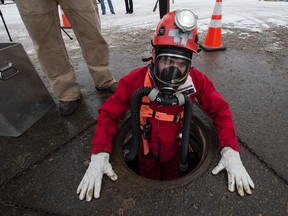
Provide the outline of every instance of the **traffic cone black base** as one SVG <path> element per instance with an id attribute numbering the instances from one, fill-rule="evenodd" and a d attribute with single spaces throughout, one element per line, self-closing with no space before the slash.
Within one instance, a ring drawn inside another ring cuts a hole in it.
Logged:
<path id="1" fill-rule="evenodd" d="M 226 47 L 222 46 L 223 47 L 213 48 L 207 47 L 202 44 L 199 44 L 200 48 L 205 51 L 209 52 L 210 51 L 219 51 L 226 50 Z"/>

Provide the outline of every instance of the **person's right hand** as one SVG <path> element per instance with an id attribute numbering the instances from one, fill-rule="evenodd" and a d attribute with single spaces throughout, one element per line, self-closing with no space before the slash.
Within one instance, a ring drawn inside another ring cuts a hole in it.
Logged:
<path id="1" fill-rule="evenodd" d="M 94 153 L 91 157 L 91 161 L 87 170 L 84 176 L 77 189 L 77 194 L 79 194 L 80 192 L 79 199 L 82 200 L 86 197 L 86 201 L 90 201 L 91 200 L 93 195 L 93 190 L 94 192 L 94 196 L 95 198 L 99 198 L 101 189 L 103 174 L 106 174 L 111 180 L 116 181 L 118 177 L 117 176 L 115 172 L 114 172 L 110 163 L 109 164 L 109 160 L 110 156 L 109 153 L 103 152 L 95 154 Z"/>

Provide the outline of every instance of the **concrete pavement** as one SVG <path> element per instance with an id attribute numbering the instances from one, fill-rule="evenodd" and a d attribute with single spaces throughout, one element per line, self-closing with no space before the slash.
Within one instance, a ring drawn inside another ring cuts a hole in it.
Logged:
<path id="1" fill-rule="evenodd" d="M 0 153 L 1 157 L 0 178 L 0 209 L 1 215 L 127 215 L 284 215 L 288 215 L 288 189 L 287 185 L 288 173 L 287 161 L 288 157 L 287 141 L 287 116 L 288 112 L 287 75 L 288 68 L 287 57 L 287 39 L 283 36 L 284 46 L 281 50 L 266 50 L 255 44 L 257 37 L 243 41 L 234 38 L 229 34 L 223 39 L 228 47 L 227 51 L 208 53 L 203 52 L 196 56 L 193 63 L 213 81 L 218 90 L 230 103 L 241 148 L 241 157 L 244 165 L 253 179 L 256 188 L 250 196 L 240 197 L 235 193 L 227 192 L 227 176 L 225 171 L 216 176 L 212 176 L 211 171 L 221 158 L 217 153 L 208 169 L 204 171 L 201 177 L 180 186 L 157 187 L 154 182 L 140 178 L 127 169 L 114 154 L 112 158 L 112 164 L 119 178 L 117 182 L 112 182 L 104 176 L 101 196 L 98 200 L 94 199 L 90 202 L 79 201 L 76 191 L 78 185 L 86 170 L 89 160 L 90 143 L 93 133 L 98 109 L 108 96 L 99 94 L 94 88 L 83 62 L 83 58 L 75 56 L 72 61 L 77 62 L 76 70 L 83 88 L 83 96 L 78 110 L 74 115 L 64 118 L 59 117 L 56 107 L 52 108 L 43 118 L 21 136 L 17 138 L 0 137 Z M 140 58 L 132 52 L 123 52 L 123 48 L 115 48 L 110 49 L 111 67 L 117 79 L 139 64 Z M 276 29 L 285 35 L 288 29 Z M 269 47 L 267 40 L 263 47 Z M 122 59 L 129 59 L 124 65 Z M 249 46 L 241 44 L 250 42 Z"/>

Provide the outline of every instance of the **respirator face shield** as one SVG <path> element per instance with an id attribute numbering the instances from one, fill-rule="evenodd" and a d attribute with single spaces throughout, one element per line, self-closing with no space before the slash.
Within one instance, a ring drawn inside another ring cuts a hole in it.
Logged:
<path id="1" fill-rule="evenodd" d="M 177 90 L 180 85 L 184 84 L 189 74 L 189 72 L 191 65 L 191 59 L 187 57 L 179 55 L 171 54 L 160 54 L 156 57 L 155 61 L 154 72 L 154 80 L 155 84 L 160 91 L 164 90 L 174 92 Z"/>

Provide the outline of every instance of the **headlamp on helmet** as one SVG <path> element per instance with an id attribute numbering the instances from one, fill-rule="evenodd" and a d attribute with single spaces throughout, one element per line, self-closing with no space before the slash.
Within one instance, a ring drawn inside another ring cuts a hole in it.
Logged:
<path id="1" fill-rule="evenodd" d="M 184 32 L 193 30 L 196 27 L 197 23 L 197 15 L 196 15 L 191 11 L 187 9 L 183 9 L 185 10 L 177 10 L 176 12 L 175 21 L 175 25 Z"/>

